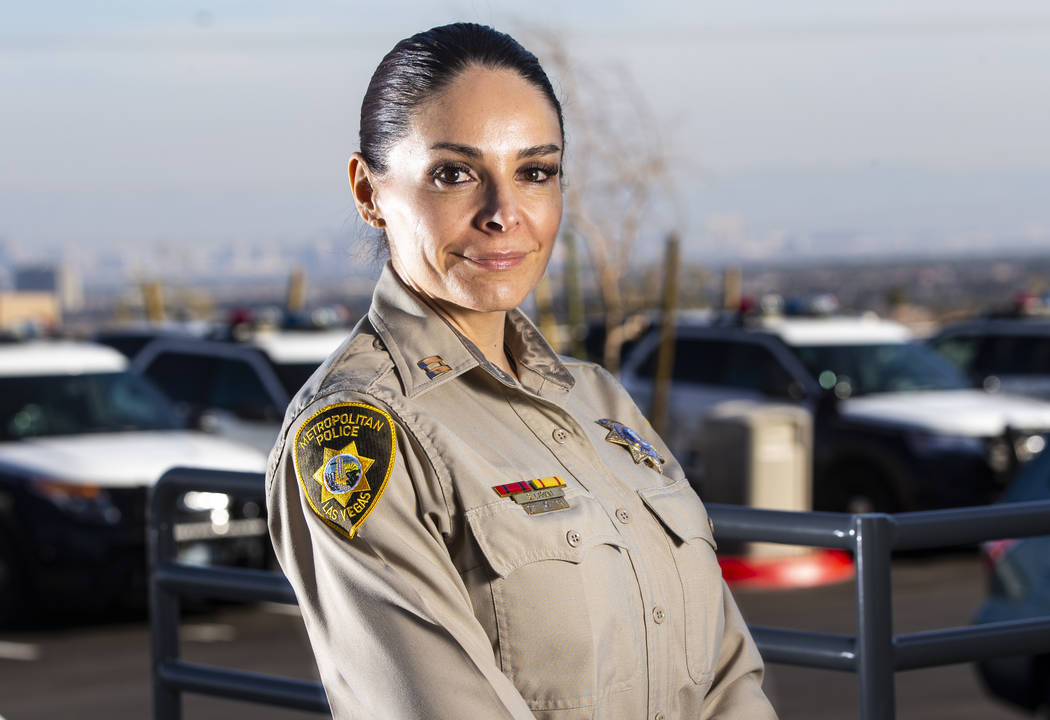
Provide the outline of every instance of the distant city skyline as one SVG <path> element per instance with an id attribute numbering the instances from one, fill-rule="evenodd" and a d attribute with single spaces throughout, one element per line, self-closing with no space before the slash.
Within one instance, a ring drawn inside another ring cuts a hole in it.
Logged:
<path id="1" fill-rule="evenodd" d="M 465 18 L 492 24 L 524 40 L 557 33 L 573 61 L 594 71 L 628 71 L 638 86 L 668 153 L 687 257 L 713 260 L 935 253 L 1050 250 L 1050 139 L 1050 11 L 1043 3 L 1014 0 L 905 3 L 757 2 L 742 8 L 715 2 L 634 4 L 537 0 L 524 12 L 519 4 L 401 2 L 365 10 L 327 1 L 303 7 L 274 2 L 166 3 L 160 9 L 129 2 L 42 2 L 7 11 L 0 35 L 0 90 L 6 102 L 0 125 L 0 239 L 38 257 L 77 247 L 92 252 L 134 248 L 149 259 L 153 248 L 312 244 L 322 237 L 350 241 L 361 232 L 345 187 L 345 159 L 356 148 L 357 114 L 363 89 L 380 56 L 400 37 L 436 24 Z M 673 220 L 650 217 L 647 240 L 661 239 Z M 659 254 L 659 242 L 646 242 L 639 249 L 640 262 Z"/>

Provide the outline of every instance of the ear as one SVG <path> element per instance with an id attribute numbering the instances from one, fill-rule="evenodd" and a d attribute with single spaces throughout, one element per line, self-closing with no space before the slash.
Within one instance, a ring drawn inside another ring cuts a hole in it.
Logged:
<path id="1" fill-rule="evenodd" d="M 362 219 L 370 225 L 381 228 L 386 224 L 377 208 L 374 177 L 361 153 L 356 152 L 351 155 L 348 165 L 348 174 L 350 186 L 356 207 Z"/>

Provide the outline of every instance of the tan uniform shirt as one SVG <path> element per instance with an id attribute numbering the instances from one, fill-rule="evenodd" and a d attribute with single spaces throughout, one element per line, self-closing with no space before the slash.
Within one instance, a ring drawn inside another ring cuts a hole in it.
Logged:
<path id="1" fill-rule="evenodd" d="M 279 560 L 295 590 L 334 717 L 368 719 L 537 718 L 619 720 L 776 718 L 761 689 L 762 663 L 732 597 L 722 581 L 707 512 L 668 451 L 619 384 L 599 365 L 557 357 L 519 310 L 508 314 L 506 342 L 521 382 L 488 363 L 479 351 L 408 291 L 387 266 L 376 288 L 370 315 L 293 400 L 270 460 L 267 482 L 270 531 Z M 659 472 L 637 442 L 598 420 L 613 420 L 637 432 L 667 461 Z M 528 496 L 495 488 L 531 482 Z M 562 483 L 554 492 L 531 490 Z"/>

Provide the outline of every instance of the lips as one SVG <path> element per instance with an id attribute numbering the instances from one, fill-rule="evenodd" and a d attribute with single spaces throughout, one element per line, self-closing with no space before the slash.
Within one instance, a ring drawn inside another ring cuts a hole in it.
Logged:
<path id="1" fill-rule="evenodd" d="M 503 271 L 513 269 L 522 263 L 528 255 L 528 252 L 518 251 L 510 251 L 506 252 L 489 252 L 474 254 L 463 254 L 464 258 L 471 263 L 484 269 L 494 271 Z"/>

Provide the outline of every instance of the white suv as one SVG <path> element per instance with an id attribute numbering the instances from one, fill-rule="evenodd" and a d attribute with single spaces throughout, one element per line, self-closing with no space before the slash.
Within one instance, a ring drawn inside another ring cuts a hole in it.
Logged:
<path id="1" fill-rule="evenodd" d="M 993 500 L 1016 465 L 1041 450 L 1050 427 L 1050 403 L 987 393 L 972 388 L 958 370 L 927 346 L 914 341 L 905 326 L 872 317 L 714 317 L 705 320 L 681 322 L 677 328 L 676 353 L 669 411 L 669 445 L 688 467 L 701 468 L 705 459 L 697 456 L 697 438 L 704 418 L 724 401 L 745 399 L 760 402 L 794 403 L 810 409 L 814 419 L 814 505 L 818 510 L 887 511 L 981 503 Z M 630 352 L 623 365 L 622 382 L 643 408 L 649 407 L 659 339 L 655 328 Z"/>
<path id="2" fill-rule="evenodd" d="M 146 507 L 148 490 L 165 470 L 177 465 L 257 472 L 264 470 L 266 455 L 248 446 L 182 428 L 171 403 L 145 379 L 129 370 L 125 356 L 106 346 L 69 342 L 30 342 L 0 345 L 0 623 L 18 620 L 23 612 L 38 606 L 106 607 L 125 600 L 140 605 L 145 597 L 146 543 Z M 261 510 L 222 495 L 184 497 L 180 515 L 181 526 L 201 539 L 223 537 L 224 551 L 248 552 L 265 563 L 265 525 Z M 216 548 L 190 547 L 202 559 Z"/>

